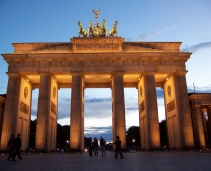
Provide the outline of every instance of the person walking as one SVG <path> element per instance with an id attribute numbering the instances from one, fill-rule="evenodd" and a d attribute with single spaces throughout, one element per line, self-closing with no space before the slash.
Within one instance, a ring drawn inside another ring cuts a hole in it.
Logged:
<path id="1" fill-rule="evenodd" d="M 102 157 L 104 155 L 106 155 L 106 153 L 105 149 L 106 143 L 102 136 L 101 135 L 100 144 L 102 153 Z"/>
<path id="2" fill-rule="evenodd" d="M 92 147 L 93 143 L 92 145 L 92 138 L 90 136 L 89 141 L 89 156 L 92 156 L 92 149 L 93 151 Z"/>
<path id="3" fill-rule="evenodd" d="M 121 152 L 121 141 L 119 137 L 119 136 L 116 137 L 116 141 L 113 143 L 116 144 L 115 154 L 115 158 L 119 157 L 118 156 L 118 152 L 120 155 L 122 159 L 123 157 L 123 156 Z"/>
<path id="4" fill-rule="evenodd" d="M 20 160 L 23 159 L 20 155 L 21 141 L 20 135 L 19 133 L 15 139 L 15 145 L 14 143 L 15 148 L 15 152 L 13 157 L 13 161 L 15 161 L 15 158 L 17 154 L 18 156 L 18 157 Z"/>
<path id="5" fill-rule="evenodd" d="M 94 139 L 94 150 L 95 156 L 98 156 L 98 141 L 96 137 Z"/>
<path id="6" fill-rule="evenodd" d="M 8 145 L 7 143 L 7 148 L 9 148 L 9 155 L 7 159 L 9 162 L 11 157 L 13 160 L 14 148 L 15 141 L 14 134 L 12 134 L 10 139 L 9 140 Z"/>

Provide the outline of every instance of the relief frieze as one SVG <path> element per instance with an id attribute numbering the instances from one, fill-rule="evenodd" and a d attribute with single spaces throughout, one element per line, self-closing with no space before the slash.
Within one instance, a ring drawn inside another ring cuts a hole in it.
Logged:
<path id="1" fill-rule="evenodd" d="M 167 112 L 170 112 L 174 110 L 175 108 L 175 100 L 173 100 L 167 104 Z"/>
<path id="2" fill-rule="evenodd" d="M 118 59 L 119 60 L 115 59 L 90 59 L 72 60 L 65 59 L 61 60 L 34 60 L 16 61 L 12 61 L 8 64 L 10 68 L 29 67 L 77 67 L 103 67 L 108 66 L 112 67 L 119 66 L 165 66 L 178 66 L 185 67 L 185 61 L 181 60 L 176 60 L 158 59 L 154 59 L 150 60 L 146 59 L 122 59 L 124 60 Z"/>
<path id="3" fill-rule="evenodd" d="M 145 109 L 145 104 L 143 100 L 142 102 L 139 106 L 140 113 L 142 113 Z"/>
<path id="4" fill-rule="evenodd" d="M 119 50 L 119 43 L 78 43 L 74 46 L 76 46 L 76 50 L 111 50 L 111 51 L 115 50 Z"/>
<path id="5" fill-rule="evenodd" d="M 51 101 L 51 112 L 55 114 L 56 116 L 56 111 L 57 109 L 55 104 Z"/>
<path id="6" fill-rule="evenodd" d="M 29 111 L 29 106 L 24 103 L 21 101 L 20 102 L 20 111 L 28 115 Z"/>

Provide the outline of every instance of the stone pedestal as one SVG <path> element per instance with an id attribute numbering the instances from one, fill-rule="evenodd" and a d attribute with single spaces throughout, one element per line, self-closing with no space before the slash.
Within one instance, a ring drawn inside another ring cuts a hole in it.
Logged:
<path id="1" fill-rule="evenodd" d="M 70 133 L 70 150 L 73 151 L 77 151 L 82 152 L 84 148 L 84 131 L 83 127 L 84 127 L 83 108 L 83 85 L 83 78 L 81 74 L 79 74 L 75 73 L 77 74 L 72 74 L 72 82 L 71 101 L 71 106 Z"/>
<path id="2" fill-rule="evenodd" d="M 195 141 L 195 147 L 200 149 L 204 149 L 206 148 L 205 139 L 204 130 L 202 117 L 201 112 L 200 105 L 195 105 L 193 108 L 192 119 L 193 117 L 193 126 Z"/>
<path id="3" fill-rule="evenodd" d="M 15 138 L 16 137 L 17 131 L 17 127 L 19 103 L 20 91 L 21 81 L 21 77 L 17 74 L 9 74 L 8 84 L 5 105 L 3 120 L 2 131 L 0 146 L 0 150 L 5 150 L 7 146 L 9 138 L 11 137 L 11 134 L 15 134 Z"/>
<path id="4" fill-rule="evenodd" d="M 116 140 L 116 136 L 119 136 L 122 143 L 121 145 L 122 149 L 126 149 L 126 131 L 125 114 L 125 110 L 124 93 L 123 74 L 121 73 L 114 73 L 112 79 L 112 117 L 113 135 L 113 142 L 117 141 Z"/>

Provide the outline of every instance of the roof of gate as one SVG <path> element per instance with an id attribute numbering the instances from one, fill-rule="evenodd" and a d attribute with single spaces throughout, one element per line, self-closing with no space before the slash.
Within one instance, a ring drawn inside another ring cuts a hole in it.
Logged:
<path id="1" fill-rule="evenodd" d="M 124 42 L 124 38 L 118 37 L 113 37 L 95 38 L 97 37 L 87 38 L 75 37 L 71 39 L 71 42 L 46 42 L 38 43 L 40 42 L 34 43 L 12 43 L 12 44 L 14 48 L 14 53 L 67 53 L 97 53 L 130 52 L 180 52 L 180 48 L 181 42 Z"/>

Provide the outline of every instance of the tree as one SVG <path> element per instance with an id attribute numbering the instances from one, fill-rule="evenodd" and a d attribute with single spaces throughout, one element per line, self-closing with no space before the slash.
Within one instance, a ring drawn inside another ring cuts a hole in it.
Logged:
<path id="1" fill-rule="evenodd" d="M 140 127 L 136 126 L 131 126 L 130 128 L 129 126 L 126 137 L 127 146 L 136 146 L 140 147 Z"/>

